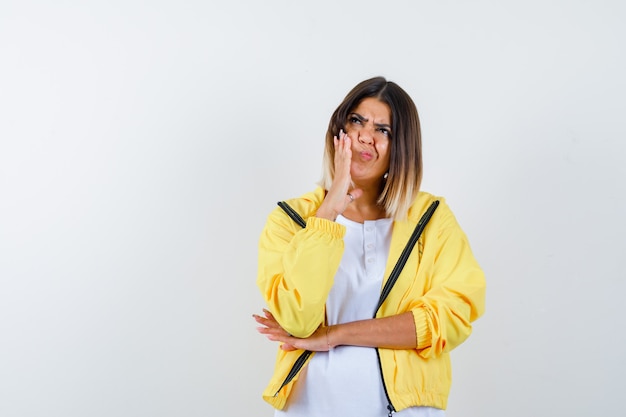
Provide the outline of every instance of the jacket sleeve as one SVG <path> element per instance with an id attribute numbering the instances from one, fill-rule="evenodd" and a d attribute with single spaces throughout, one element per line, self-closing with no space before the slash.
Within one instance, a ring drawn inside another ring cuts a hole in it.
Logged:
<path id="1" fill-rule="evenodd" d="M 329 220 L 313 217 L 306 219 L 306 228 L 301 228 L 280 209 L 276 209 L 271 213 L 260 237 L 257 284 L 273 315 L 283 328 L 292 335 L 298 337 L 309 337 L 324 321 L 325 303 L 330 290 L 344 250 L 343 238 L 345 234 L 345 227 Z"/>
<path id="2" fill-rule="evenodd" d="M 424 242 L 425 246 L 436 245 L 430 248 L 424 247 L 424 253 L 429 253 L 430 268 L 426 278 L 430 284 L 427 291 L 415 304 L 412 309 L 416 328 L 419 354 L 425 358 L 436 356 L 450 351 L 467 339 L 472 329 L 471 323 L 483 314 L 485 306 L 485 298 L 486 286 L 484 274 L 473 255 L 468 240 L 446 204 L 439 213 L 443 217 L 435 234 L 430 237 L 434 241 Z"/>

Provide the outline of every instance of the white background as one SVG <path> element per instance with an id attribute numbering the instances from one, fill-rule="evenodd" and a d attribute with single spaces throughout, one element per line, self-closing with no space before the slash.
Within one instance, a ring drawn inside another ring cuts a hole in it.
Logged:
<path id="1" fill-rule="evenodd" d="M 448 412 L 449 417 L 587 416 L 622 415 L 626 365 L 624 324 L 625 189 L 626 6 L 620 1 L 289 1 L 2 1 L 0 9 L 0 417 L 20 417 L 273 415 L 260 396 L 273 368 L 275 346 L 257 334 L 251 315 L 264 306 L 255 284 L 257 240 L 266 217 L 278 201 L 310 191 L 320 176 L 323 138 L 330 114 L 356 82 L 380 74 L 398 83 L 413 97 L 421 114 L 425 153 L 424 190 L 445 196 L 468 235 L 488 280 L 487 309 L 470 339 L 453 353 L 454 380 Z"/>

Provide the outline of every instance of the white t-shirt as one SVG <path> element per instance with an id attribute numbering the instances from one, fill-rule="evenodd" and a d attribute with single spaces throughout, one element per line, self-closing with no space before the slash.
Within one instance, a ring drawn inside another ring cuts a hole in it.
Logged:
<path id="1" fill-rule="evenodd" d="M 277 410 L 274 416 L 305 417 L 352 416 L 367 417 L 388 416 L 388 403 L 383 386 L 375 348 L 351 346 L 339 346 L 328 352 L 316 352 L 307 365 L 302 369 L 284 410 Z M 336 221 L 346 226 L 344 241 L 344 253 L 326 303 L 327 320 L 330 325 L 372 318 L 379 298 L 391 240 L 392 219 L 383 219 L 358 223 L 339 216 Z M 394 414 L 394 417 L 445 417 L 445 411 L 429 407 L 412 407 Z"/>

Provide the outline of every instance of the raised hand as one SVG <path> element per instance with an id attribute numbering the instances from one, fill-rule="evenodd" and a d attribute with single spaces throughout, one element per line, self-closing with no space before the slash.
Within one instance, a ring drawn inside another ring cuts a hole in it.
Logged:
<path id="1" fill-rule="evenodd" d="M 350 174 L 352 158 L 351 139 L 346 133 L 341 130 L 338 137 L 334 136 L 334 145 L 335 151 L 334 162 L 335 170 L 333 183 L 324 200 L 317 212 L 317 217 L 325 218 L 334 221 L 339 214 L 342 214 L 350 203 L 362 195 L 362 190 L 358 189 L 351 189 L 352 185 L 351 174 Z"/>

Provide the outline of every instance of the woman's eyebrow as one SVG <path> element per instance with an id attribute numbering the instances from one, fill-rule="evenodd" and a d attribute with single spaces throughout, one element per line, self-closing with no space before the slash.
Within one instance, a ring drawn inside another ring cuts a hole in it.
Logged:
<path id="1" fill-rule="evenodd" d="M 369 121 L 368 119 L 357 113 L 353 112 L 350 115 L 357 118 L 362 121 L 366 121 L 365 122 Z"/>
<path id="2" fill-rule="evenodd" d="M 370 120 L 355 112 L 351 112 L 350 116 L 358 118 L 358 119 L 363 122 L 367 122 Z M 378 127 L 386 128 L 390 130 L 391 130 L 391 126 L 389 124 L 379 123 L 374 123 L 375 126 Z"/>

